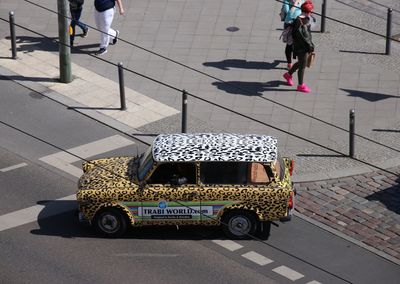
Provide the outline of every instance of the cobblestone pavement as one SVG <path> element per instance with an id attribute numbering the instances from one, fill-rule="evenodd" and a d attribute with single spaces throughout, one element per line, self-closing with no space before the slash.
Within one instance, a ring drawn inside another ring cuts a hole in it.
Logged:
<path id="1" fill-rule="evenodd" d="M 381 171 L 344 178 L 312 182 L 296 183 L 297 193 L 297 202 L 296 206 L 298 212 L 339 231 L 350 237 L 378 250 L 390 255 L 399 260 L 400 258 L 400 167 L 389 170 L 393 173 Z"/>

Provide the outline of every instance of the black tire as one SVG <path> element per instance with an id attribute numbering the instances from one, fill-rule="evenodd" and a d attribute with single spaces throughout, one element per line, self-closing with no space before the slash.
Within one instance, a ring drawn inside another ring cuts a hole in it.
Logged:
<path id="1" fill-rule="evenodd" d="M 235 239 L 247 239 L 255 235 L 258 225 L 258 221 L 256 217 L 251 213 L 246 211 L 240 210 L 235 210 L 226 213 L 221 221 L 223 222 L 222 227 L 224 233 L 228 238 Z"/>
<path id="2" fill-rule="evenodd" d="M 97 213 L 93 224 L 97 232 L 98 232 L 104 236 L 111 238 L 115 238 L 120 237 L 126 232 L 127 228 L 127 220 L 124 214 L 119 210 L 115 208 L 106 208 Z"/>

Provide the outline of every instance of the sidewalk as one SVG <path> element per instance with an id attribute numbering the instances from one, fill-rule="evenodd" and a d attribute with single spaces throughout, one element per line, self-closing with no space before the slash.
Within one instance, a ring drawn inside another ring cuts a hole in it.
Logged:
<path id="1" fill-rule="evenodd" d="M 245 119 L 189 97 L 189 111 L 188 130 L 192 132 L 214 131 L 266 133 L 278 137 L 282 153 L 295 157 L 296 163 L 294 179 L 298 190 L 297 209 L 301 217 L 324 224 L 349 237 L 355 242 L 375 249 L 389 259 L 400 261 L 399 203 L 400 127 L 400 45 L 394 42 L 390 58 L 381 54 L 384 50 L 384 40 L 347 27 L 327 21 L 327 34 L 313 33 L 318 50 L 316 65 L 306 71 L 306 80 L 314 91 L 310 94 L 298 93 L 284 83 L 282 75 L 285 71 L 283 44 L 279 39 L 281 23 L 278 16 L 280 3 L 258 0 L 236 1 L 227 6 L 224 1 L 154 3 L 146 1 L 132 1 L 126 4 L 127 17 L 117 17 L 114 22 L 121 32 L 121 41 L 110 49 L 103 58 L 114 63 L 122 61 L 126 67 L 229 108 L 344 154 L 348 154 L 348 133 L 336 128 L 273 103 L 275 101 L 344 129 L 348 129 L 348 111 L 353 107 L 356 111 L 356 132 L 391 148 L 356 138 L 356 158 L 390 171 L 397 175 L 387 173 L 274 129 Z M 129 73 L 125 74 L 127 111 L 120 110 L 116 67 L 79 52 L 72 53 L 74 81 L 69 84 L 58 83 L 58 65 L 57 46 L 18 28 L 18 60 L 9 59 L 8 25 L 1 24 L 0 29 L 0 75 L 6 76 L 67 105 L 130 133 L 149 134 L 180 131 L 181 94 Z M 17 22 L 22 25 L 29 22 L 31 28 L 52 37 L 57 37 L 56 16 L 22 1 L 18 4 L 10 0 L 0 2 L 0 17 L 8 18 L 8 9 L 15 9 Z M 329 2 L 330 16 L 350 22 L 359 19 L 358 23 L 382 33 L 382 19 L 365 15 L 360 0 L 357 9 L 333 0 Z M 191 71 L 127 44 L 124 40 L 137 44 L 224 80 L 227 84 Z M 95 50 L 98 36 L 93 29 L 86 40 L 77 38 L 76 42 L 82 51 Z M 86 5 L 82 20 L 93 26 L 93 7 Z M 237 32 L 226 31 L 231 25 L 240 28 Z M 48 0 L 48 8 L 56 10 L 56 4 Z M 241 89 L 231 88 L 232 83 Z"/>

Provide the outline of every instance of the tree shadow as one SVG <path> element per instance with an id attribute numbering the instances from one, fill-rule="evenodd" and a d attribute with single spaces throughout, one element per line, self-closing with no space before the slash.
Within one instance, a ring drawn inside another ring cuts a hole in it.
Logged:
<path id="1" fill-rule="evenodd" d="M 270 91 L 289 91 L 286 89 L 277 89 L 282 85 L 287 87 L 287 83 L 283 81 L 275 80 L 276 81 L 264 82 L 266 83 L 256 82 L 230 81 L 226 82 L 213 82 L 212 85 L 217 87 L 218 89 L 226 92 L 227 93 L 238 95 L 253 96 L 262 96 L 263 92 Z"/>
<path id="2" fill-rule="evenodd" d="M 399 98 L 398 96 L 382 94 L 381 93 L 377 93 L 361 91 L 348 89 L 340 89 L 342 90 L 349 93 L 348 96 L 353 97 L 359 97 L 363 99 L 371 102 L 375 102 L 386 99 L 391 98 Z"/>
<path id="3" fill-rule="evenodd" d="M 55 200 L 53 201 L 40 201 L 37 203 L 44 206 L 38 217 L 38 222 L 39 228 L 31 230 L 32 234 L 36 235 L 51 236 L 55 236 L 67 238 L 102 238 L 88 223 L 80 223 L 78 220 L 77 202 L 70 200 Z M 203 240 L 226 239 L 220 227 L 212 226 L 148 226 L 140 227 L 130 228 L 125 235 L 120 238 L 127 239 L 142 239 L 165 240 Z M 256 236 L 262 239 L 268 239 L 271 227 L 270 222 L 264 225 L 264 231 Z"/>
<path id="4" fill-rule="evenodd" d="M 400 178 L 396 179 L 397 185 L 394 185 L 388 188 L 372 194 L 366 197 L 367 200 L 372 201 L 378 201 L 382 203 L 389 210 L 397 214 L 400 214 Z"/>
<path id="5" fill-rule="evenodd" d="M 217 68 L 223 70 L 229 70 L 232 68 L 253 69 L 262 69 L 266 70 L 277 69 L 286 69 L 284 68 L 277 68 L 277 67 L 280 63 L 284 63 L 285 61 L 278 60 L 274 60 L 272 63 L 266 62 L 250 61 L 238 59 L 224 59 L 226 60 L 215 62 L 207 62 L 203 63 L 204 66 Z"/>

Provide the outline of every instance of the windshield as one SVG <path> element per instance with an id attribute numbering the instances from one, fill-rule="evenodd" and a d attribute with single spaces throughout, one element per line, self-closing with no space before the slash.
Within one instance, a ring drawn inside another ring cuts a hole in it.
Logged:
<path id="1" fill-rule="evenodd" d="M 151 145 L 141 157 L 139 162 L 138 173 L 138 178 L 141 182 L 142 181 L 152 166 L 153 164 L 152 148 Z"/>

